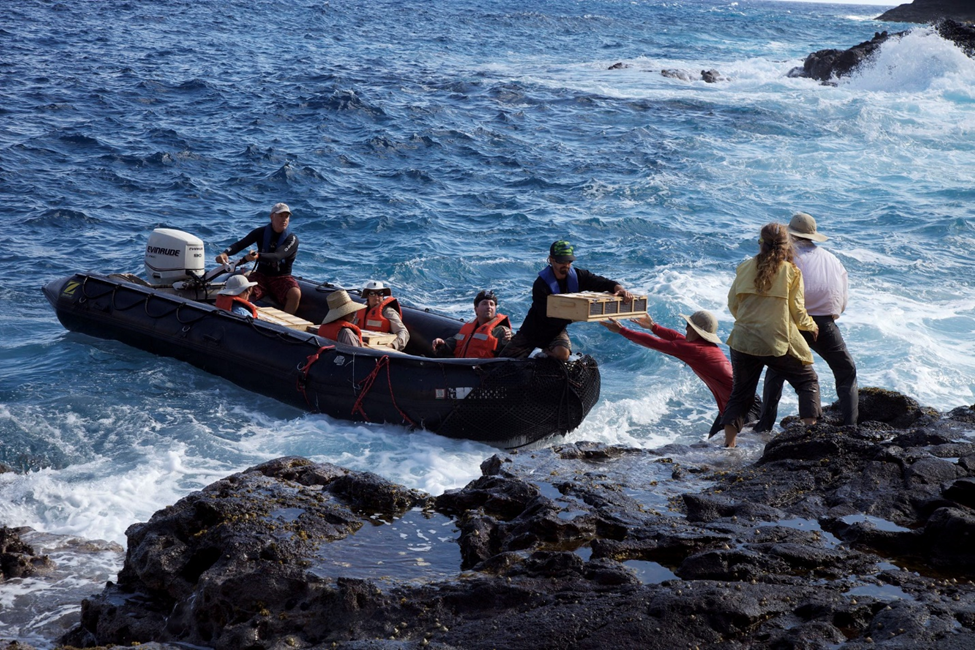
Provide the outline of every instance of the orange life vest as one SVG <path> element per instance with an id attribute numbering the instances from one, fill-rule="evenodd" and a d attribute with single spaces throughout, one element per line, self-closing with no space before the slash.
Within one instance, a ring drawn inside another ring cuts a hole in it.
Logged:
<path id="1" fill-rule="evenodd" d="M 362 328 L 367 330 L 385 333 L 391 333 L 391 323 L 383 314 L 384 309 L 391 304 L 394 309 L 402 316 L 402 311 L 396 298 L 389 296 L 384 298 L 380 304 L 373 308 L 365 310 L 364 315 L 360 321 Z"/>
<path id="2" fill-rule="evenodd" d="M 258 319 L 258 312 L 256 307 L 251 303 L 237 296 L 233 296 L 224 294 L 218 294 L 215 303 L 216 307 L 232 312 L 233 304 L 240 304 L 249 310 L 253 318 Z"/>
<path id="3" fill-rule="evenodd" d="M 477 319 L 464 324 L 456 336 L 457 342 L 454 352 L 455 358 L 495 358 L 500 339 L 492 335 L 492 330 L 501 325 L 511 328 L 508 317 L 498 313 L 494 319 L 477 328 Z"/>
<path id="4" fill-rule="evenodd" d="M 320 326 L 317 332 L 318 336 L 329 339 L 334 341 L 338 341 L 338 336 L 342 328 L 350 328 L 355 334 L 361 346 L 363 343 L 360 328 L 349 321 L 343 320 L 338 320 Z"/>

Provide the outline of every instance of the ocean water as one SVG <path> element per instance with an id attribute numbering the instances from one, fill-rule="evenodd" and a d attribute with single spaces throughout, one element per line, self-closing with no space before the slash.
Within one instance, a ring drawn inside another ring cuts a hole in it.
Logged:
<path id="1" fill-rule="evenodd" d="M 660 323 L 680 329 L 679 314 L 705 308 L 719 315 L 722 338 L 732 329 L 725 298 L 737 263 L 754 253 L 759 227 L 802 210 L 813 214 L 851 276 L 850 306 L 839 323 L 858 365 L 861 385 L 895 389 L 943 411 L 975 400 L 975 63 L 927 27 L 875 22 L 884 7 L 759 1 L 551 0 L 306 1 L 248 0 L 132 0 L 112 4 L 35 1 L 6 4 L 0 16 L 0 192 L 7 226 L 0 289 L 0 458 L 19 471 L 0 475 L 0 524 L 123 543 L 126 527 L 220 477 L 277 456 L 294 454 L 368 471 L 434 494 L 467 484 L 494 448 L 396 427 L 350 423 L 292 409 L 176 361 L 64 331 L 41 293 L 43 283 L 79 271 L 142 273 L 145 240 L 155 227 L 175 227 L 203 238 L 208 258 L 265 220 L 273 202 L 287 201 L 301 245 L 295 273 L 352 287 L 382 279 L 407 303 L 467 318 L 477 289 L 495 288 L 504 313 L 520 324 L 530 303 L 530 287 L 553 239 L 568 238 L 577 248 L 578 264 L 650 295 L 650 312 Z M 709 392 L 685 366 L 590 324 L 569 329 L 575 346 L 601 361 L 602 399 L 581 427 L 566 438 L 647 447 L 703 441 L 716 410 Z M 812 50 L 850 47 L 883 30 L 911 32 L 884 45 L 874 65 L 832 87 L 786 76 Z M 713 84 L 661 76 L 661 69 L 717 70 L 726 80 Z M 704 450 L 718 458 L 753 458 L 764 442 L 745 434 L 740 451 Z M 824 402 L 836 399 L 829 371 L 820 363 Z M 795 412 L 795 397 L 786 395 L 779 415 Z"/>

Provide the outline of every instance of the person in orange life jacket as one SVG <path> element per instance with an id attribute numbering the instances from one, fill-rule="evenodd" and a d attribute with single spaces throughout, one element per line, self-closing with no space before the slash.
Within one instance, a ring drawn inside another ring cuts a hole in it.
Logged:
<path id="1" fill-rule="evenodd" d="M 571 353 L 571 342 L 566 331 L 569 320 L 547 317 L 547 299 L 549 295 L 561 293 L 573 293 L 585 291 L 608 292 L 632 301 L 633 297 L 620 283 L 581 269 L 572 268 L 572 263 L 575 259 L 573 246 L 567 241 L 559 240 L 550 245 L 549 265 L 539 273 L 532 287 L 532 304 L 521 327 L 499 356 L 521 358 L 528 357 L 535 348 L 541 348 L 544 354 L 562 361 L 567 361 Z"/>
<path id="2" fill-rule="evenodd" d="M 292 276 L 292 267 L 298 248 L 298 239 L 288 228 L 291 215 L 290 208 L 284 203 L 277 203 L 271 209 L 270 224 L 254 229 L 244 238 L 233 244 L 215 257 L 218 264 L 228 264 L 229 257 L 253 244 L 259 245 L 258 251 L 249 251 L 244 258 L 249 262 L 257 260 L 257 268 L 249 274 L 249 279 L 258 283 L 254 296 L 256 301 L 269 294 L 282 305 L 285 312 L 293 314 L 297 311 L 301 296 L 300 286 Z"/>
<path id="3" fill-rule="evenodd" d="M 363 346 L 360 328 L 354 324 L 356 314 L 367 307 L 363 304 L 353 301 L 345 290 L 338 290 L 328 295 L 327 302 L 329 310 L 322 322 L 317 332 L 318 336 L 335 341 L 341 344 L 358 347 Z"/>
<path id="4" fill-rule="evenodd" d="M 218 292 L 215 304 L 218 308 L 230 311 L 231 313 L 258 318 L 257 308 L 249 300 L 253 288 L 258 283 L 248 281 L 244 275 L 237 274 L 232 276 L 227 280 L 223 289 Z"/>
<path id="5" fill-rule="evenodd" d="M 711 391 L 718 407 L 718 415 L 709 432 L 709 438 L 722 431 L 721 416 L 732 392 L 733 382 L 732 365 L 719 346 L 720 339 L 717 335 L 718 322 L 715 316 L 706 310 L 701 310 L 689 315 L 679 314 L 686 322 L 685 335 L 659 325 L 648 315 L 629 320 L 641 327 L 651 330 L 652 334 L 637 331 L 624 327 L 615 319 L 600 322 L 604 327 L 638 344 L 674 357 L 686 363 Z M 761 410 L 761 401 L 756 396 L 752 407 L 746 416 L 740 417 L 736 424 L 740 430 L 745 424 L 758 420 Z"/>
<path id="6" fill-rule="evenodd" d="M 512 334 L 508 317 L 497 312 L 497 298 L 493 291 L 483 290 L 474 298 L 475 318 L 464 324 L 456 336 L 446 341 L 440 338 L 434 339 L 432 343 L 437 357 L 473 358 L 491 358 L 497 356 L 499 350 L 511 340 Z"/>
<path id="7" fill-rule="evenodd" d="M 402 320 L 402 311 L 397 300 L 391 296 L 391 289 L 378 281 L 369 281 L 362 289 L 360 293 L 367 302 L 367 309 L 359 319 L 359 325 L 362 329 L 386 333 L 393 333 L 397 336 L 388 347 L 401 352 L 407 345 L 411 335 Z"/>

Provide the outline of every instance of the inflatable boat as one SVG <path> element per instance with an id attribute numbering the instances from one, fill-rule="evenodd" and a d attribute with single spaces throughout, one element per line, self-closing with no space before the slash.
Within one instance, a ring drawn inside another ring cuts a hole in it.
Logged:
<path id="1" fill-rule="evenodd" d="M 433 356 L 432 340 L 454 336 L 464 322 L 444 315 L 403 305 L 403 321 L 410 333 L 410 341 L 403 353 L 380 347 L 348 347 L 315 335 L 315 326 L 328 314 L 327 296 L 340 287 L 299 279 L 302 295 L 299 310 L 293 317 L 263 303 L 258 318 L 237 315 L 213 305 L 231 267 L 204 273 L 202 241 L 181 231 L 157 229 L 146 248 L 146 280 L 131 274 L 80 273 L 52 281 L 42 288 L 65 329 L 105 339 L 113 339 L 149 352 L 180 359 L 242 387 L 303 409 L 347 420 L 397 424 L 428 430 L 448 437 L 469 439 L 508 449 L 541 445 L 578 427 L 600 397 L 600 376 L 596 362 L 590 356 L 578 356 L 566 363 L 544 357 L 525 359 L 446 359 Z M 193 259 L 192 268 L 162 269 L 154 258 L 168 255 L 182 260 Z M 364 302 L 353 290 L 352 299 Z"/>

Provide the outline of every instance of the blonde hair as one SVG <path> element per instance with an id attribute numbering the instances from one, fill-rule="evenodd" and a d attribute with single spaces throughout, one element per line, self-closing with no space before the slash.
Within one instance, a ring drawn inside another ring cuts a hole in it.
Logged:
<path id="1" fill-rule="evenodd" d="M 758 269 L 754 283 L 756 290 L 760 293 L 766 293 L 771 286 L 773 277 L 779 269 L 780 264 L 784 262 L 793 263 L 794 251 L 788 231 L 784 225 L 777 223 L 769 223 L 762 228 L 759 242 L 761 246 L 760 253 L 756 256 Z"/>

